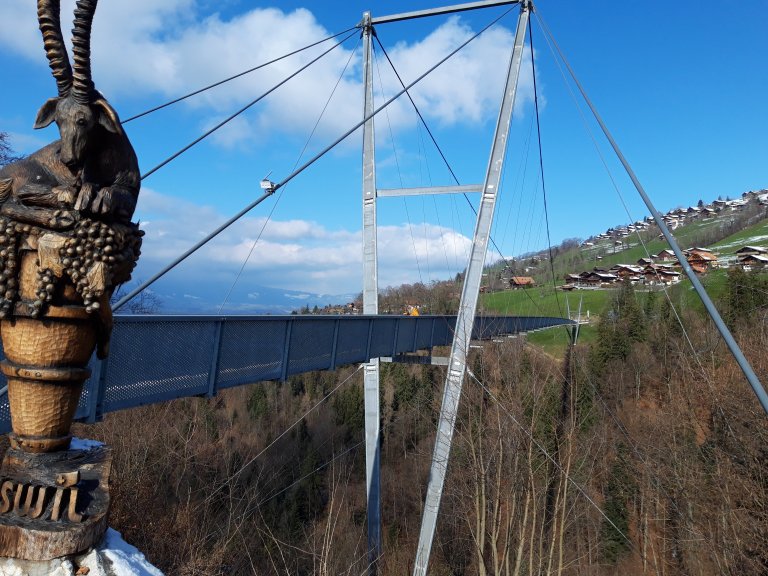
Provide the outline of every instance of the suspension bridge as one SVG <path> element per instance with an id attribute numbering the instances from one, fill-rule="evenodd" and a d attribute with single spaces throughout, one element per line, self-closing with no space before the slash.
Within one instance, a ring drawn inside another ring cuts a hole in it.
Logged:
<path id="1" fill-rule="evenodd" d="M 354 316 L 195 316 L 117 315 L 109 359 L 91 361 L 92 377 L 86 382 L 76 417 L 85 422 L 97 422 L 105 413 L 185 397 L 211 397 L 224 389 L 269 380 L 285 380 L 288 376 L 316 370 L 332 370 L 348 364 L 363 364 L 364 379 L 366 467 L 368 523 L 369 573 L 374 573 L 382 550 L 380 510 L 379 449 L 380 442 L 379 361 L 423 361 L 446 366 L 446 378 L 418 547 L 415 554 L 414 576 L 426 575 L 438 517 L 462 385 L 467 375 L 467 355 L 472 342 L 576 324 L 568 318 L 541 316 L 477 316 L 477 305 L 488 249 L 495 244 L 491 231 L 502 175 L 525 45 L 532 15 L 539 18 L 529 0 L 485 0 L 452 6 L 385 16 L 366 14 L 356 26 L 306 47 L 312 47 L 343 36 L 333 47 L 356 35 L 363 35 L 363 119 L 280 181 L 262 181 L 263 194 L 114 305 L 116 312 L 136 296 L 282 188 L 358 130 L 363 130 L 362 189 L 363 315 Z M 409 93 L 419 82 L 514 10 L 518 16 L 513 45 L 486 172 L 480 184 L 460 184 L 454 174 L 454 184 L 414 188 L 383 189 L 377 187 L 374 118 L 400 97 L 410 100 L 439 151 L 439 146 Z M 480 197 L 471 247 L 464 273 L 459 312 L 456 316 L 400 316 L 379 314 L 377 202 L 384 197 L 479 193 Z M 507 10 L 408 84 L 398 76 L 402 89 L 377 107 L 373 101 L 373 54 L 375 42 L 389 61 L 375 28 L 391 23 L 496 6 L 509 6 Z M 543 22 L 537 21 L 563 64 L 704 303 L 764 409 L 768 412 L 768 397 L 661 218 Z M 254 105 L 331 51 L 332 47 L 143 175 L 146 179 Z M 295 52 L 218 82 L 126 120 L 127 122 L 181 101 L 288 56 Z M 0 428 L 10 430 L 8 403 L 0 403 Z M 449 357 L 434 358 L 433 348 L 450 345 Z"/>

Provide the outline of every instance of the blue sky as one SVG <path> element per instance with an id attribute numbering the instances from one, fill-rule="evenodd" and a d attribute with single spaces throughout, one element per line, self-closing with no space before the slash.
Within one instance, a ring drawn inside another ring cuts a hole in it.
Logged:
<path id="1" fill-rule="evenodd" d="M 558 3 L 541 0 L 539 10 L 654 201 L 661 210 L 767 187 L 768 117 L 765 104 L 768 85 L 764 34 L 768 5 L 762 0 L 731 3 L 685 1 L 663 5 L 635 2 Z M 365 10 L 380 15 L 441 5 L 437 1 L 254 2 L 194 0 L 102 0 L 93 26 L 94 80 L 124 119 L 164 101 L 355 25 Z M 361 118 L 361 50 L 356 36 L 247 112 L 241 118 L 145 180 L 136 214 L 147 232 L 144 254 L 134 277 L 143 279 L 260 194 L 259 180 L 268 173 L 277 182 Z M 223 300 L 265 222 L 272 215 L 233 292 L 247 301 L 251 285 L 336 294 L 360 291 L 361 156 L 358 133 L 319 162 L 158 285 L 183 297 Z M 552 242 L 596 233 L 629 220 L 534 18 L 534 49 L 541 110 L 542 143 Z M 517 10 L 510 15 L 413 91 L 414 97 L 462 184 L 482 182 Z M 474 217 L 462 197 L 380 199 L 380 286 L 443 279 L 463 268 Z M 57 137 L 54 127 L 37 132 L 30 129 L 38 106 L 56 91 L 44 55 L 31 1 L 4 0 L 0 8 L 0 64 L 5 80 L 0 96 L 0 130 L 9 132 L 17 150 L 28 153 Z M 144 172 L 314 57 L 328 44 L 126 125 Z M 532 100 L 530 58 L 523 72 L 493 238 L 507 257 L 546 246 Z M 377 117 L 378 185 L 389 187 L 453 183 L 406 100 Z M 453 16 L 381 25 L 377 34 L 406 82 L 417 76 L 506 8 L 496 8 Z M 635 219 L 647 214 L 592 123 L 588 124 Z M 379 104 L 399 88 L 381 52 L 377 58 L 375 97 Z M 69 30 L 74 0 L 63 1 L 64 28 Z"/>

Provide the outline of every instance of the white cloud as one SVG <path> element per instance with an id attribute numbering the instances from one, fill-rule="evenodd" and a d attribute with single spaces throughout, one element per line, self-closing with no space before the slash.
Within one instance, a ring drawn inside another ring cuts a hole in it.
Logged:
<path id="1" fill-rule="evenodd" d="M 95 84 L 109 96 L 150 100 L 177 96 L 296 49 L 330 34 L 307 8 L 287 12 L 277 8 L 253 8 L 227 20 L 216 13 L 202 14 L 198 0 L 133 0 L 129 2 L 101 2 L 93 25 L 93 65 Z M 252 112 L 217 135 L 218 143 L 232 147 L 266 133 L 306 133 L 314 124 L 343 69 L 350 63 L 318 132 L 324 136 L 340 134 L 361 119 L 360 50 L 352 55 L 351 43 L 330 53 L 255 107 Z M 488 31 L 432 74 L 413 90 L 414 99 L 428 118 L 444 125 L 479 122 L 494 118 L 503 79 L 503 67 L 498 64 L 508 60 L 513 34 L 507 29 L 497 26 Z M 211 117 L 222 118 L 255 98 L 331 46 L 331 41 L 188 100 L 187 104 L 210 118 L 202 124 L 213 125 Z M 389 51 L 405 82 L 410 82 L 474 33 L 456 16 L 417 42 L 398 44 Z M 0 5 L 0 45 L 44 65 L 42 44 L 36 21 L 36 12 L 28 0 L 4 0 Z M 413 126 L 413 112 L 403 98 L 389 109 L 389 119 L 395 129 L 404 125 Z M 385 97 L 401 88 L 381 58 Z M 68 36 L 74 0 L 62 1 L 62 27 Z M 520 101 L 530 97 L 530 73 L 523 72 Z"/>
<path id="2" fill-rule="evenodd" d="M 362 286 L 362 240 L 360 230 L 330 229 L 315 222 L 305 220 L 269 221 L 255 247 L 254 242 L 265 221 L 263 217 L 244 218 L 225 231 L 190 260 L 183 273 L 187 282 L 204 283 L 214 277 L 234 277 L 250 253 L 242 282 L 307 292 L 336 294 L 357 292 Z M 463 268 L 471 241 L 466 237 L 448 228 L 431 224 L 416 223 L 378 227 L 380 287 L 452 277 L 459 267 Z M 146 233 L 138 277 L 143 277 L 173 260 L 225 220 L 213 207 L 199 206 L 143 188 L 137 214 Z"/>
<path id="3" fill-rule="evenodd" d="M 469 44 L 431 74 L 413 89 L 412 96 L 421 110 L 445 124 L 480 122 L 495 116 L 505 78 L 504 71 L 509 60 L 515 35 L 508 29 L 498 26 L 490 29 Z M 423 73 L 429 64 L 437 62 L 463 42 L 469 39 L 475 32 L 455 16 L 423 40 L 410 44 L 400 43 L 391 50 L 391 57 L 406 86 Z M 532 98 L 533 90 L 529 59 L 523 58 L 518 97 L 518 106 Z M 399 81 L 395 86 L 396 78 L 389 78 L 392 93 L 401 88 Z"/>

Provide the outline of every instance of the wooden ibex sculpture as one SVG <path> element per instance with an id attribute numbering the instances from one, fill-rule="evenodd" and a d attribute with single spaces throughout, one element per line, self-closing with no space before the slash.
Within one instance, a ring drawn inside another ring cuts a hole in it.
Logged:
<path id="1" fill-rule="evenodd" d="M 97 0 L 78 0 L 75 12 L 73 36 L 74 72 L 61 33 L 59 0 L 38 0 L 38 18 L 48 60 L 58 87 L 59 96 L 46 101 L 38 112 L 34 128 L 43 128 L 55 121 L 59 128 L 60 138 L 22 160 L 0 169 L 0 201 L 5 203 L 0 212 L 17 220 L 54 228 L 71 226 L 74 216 L 67 211 L 73 210 L 96 216 L 105 221 L 129 222 L 136 206 L 140 185 L 140 176 L 136 154 L 122 127 L 116 112 L 93 85 L 90 66 L 90 33 Z M 55 217 L 43 210 L 23 210 L 24 205 L 60 209 Z"/>
<path id="2" fill-rule="evenodd" d="M 142 231 L 131 221 L 141 184 L 137 158 L 114 109 L 94 87 L 90 67 L 90 35 L 97 0 L 76 0 L 73 35 L 73 66 L 69 61 L 60 26 L 60 0 L 37 0 L 37 10 L 47 58 L 58 86 L 58 96 L 45 102 L 36 116 L 35 128 L 42 128 L 56 121 L 61 139 L 0 170 L 0 328 L 5 356 L 0 368 L 8 379 L 13 427 L 12 446 L 34 452 L 56 451 L 68 446 L 68 432 L 82 386 L 90 371 L 86 367 L 95 347 L 100 358 L 107 356 L 112 323 L 109 299 L 115 287 L 129 279 L 140 252 Z"/>
<path id="3" fill-rule="evenodd" d="M 73 66 L 69 60 L 60 27 L 60 0 L 37 0 L 38 18 L 47 57 L 60 94 L 44 103 L 36 118 L 35 129 L 57 123 L 61 139 L 0 170 L 0 330 L 4 359 L 0 360 L 0 372 L 6 376 L 13 432 L 9 435 L 10 445 L 0 466 L 0 556 L 42 561 L 80 552 L 99 541 L 106 529 L 110 497 L 108 486 L 111 452 L 108 447 L 71 449 L 71 424 L 77 410 L 83 386 L 91 374 L 88 365 L 95 349 L 100 359 L 107 356 L 112 324 L 110 297 L 116 286 L 128 280 L 140 253 L 142 232 L 132 220 L 141 182 L 136 155 L 113 108 L 94 87 L 90 67 L 90 33 L 97 0 L 77 0 L 73 33 Z"/>

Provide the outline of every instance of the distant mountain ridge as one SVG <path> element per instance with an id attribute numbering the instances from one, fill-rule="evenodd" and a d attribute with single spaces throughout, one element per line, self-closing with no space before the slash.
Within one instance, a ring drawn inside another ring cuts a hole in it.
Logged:
<path id="1" fill-rule="evenodd" d="M 134 306 L 127 305 L 120 313 L 134 314 L 142 313 L 183 314 L 199 315 L 210 314 L 248 314 L 252 315 L 281 314 L 288 314 L 306 306 L 310 308 L 352 302 L 357 294 L 321 294 L 263 286 L 249 285 L 246 290 L 233 292 L 222 306 L 222 302 L 227 290 L 224 286 L 212 284 L 185 286 L 152 287 L 148 289 L 149 295 L 142 306 L 138 301 Z"/>

